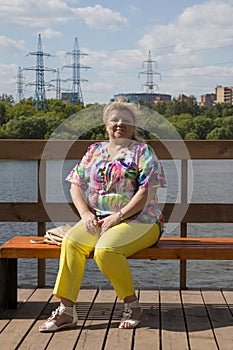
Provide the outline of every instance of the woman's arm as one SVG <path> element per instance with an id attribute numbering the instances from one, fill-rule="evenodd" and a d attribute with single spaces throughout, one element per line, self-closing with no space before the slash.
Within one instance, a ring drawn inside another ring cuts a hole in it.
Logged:
<path id="1" fill-rule="evenodd" d="M 120 212 L 122 213 L 123 217 L 123 219 L 126 219 L 143 210 L 147 203 L 149 203 L 152 199 L 156 197 L 156 188 L 145 189 L 143 188 L 139 188 L 138 190 L 131 199 L 128 203 L 128 204 L 123 207 Z M 106 230 L 115 225 L 119 223 L 122 219 L 119 214 L 119 212 L 116 212 L 101 220 L 99 222 L 101 225 L 101 233 L 105 232 Z"/>
<path id="2" fill-rule="evenodd" d="M 85 199 L 84 194 L 81 188 L 74 184 L 71 184 L 70 192 L 72 200 L 75 206 L 78 211 L 81 218 L 83 222 L 86 227 L 87 231 L 93 234 L 97 234 L 99 231 L 99 225 L 97 220 L 95 216 L 91 211 Z"/>
<path id="3" fill-rule="evenodd" d="M 122 215 L 123 213 L 123 218 L 125 219 L 132 216 L 137 213 L 144 209 L 145 205 L 147 204 L 150 199 L 148 197 L 148 190 L 142 188 L 137 191 L 128 203 L 128 204 L 124 206 L 121 210 Z"/>
<path id="4" fill-rule="evenodd" d="M 83 214 L 90 211 L 90 209 L 86 202 L 82 189 L 75 184 L 72 183 L 70 188 L 70 192 L 72 200 L 82 219 Z"/>

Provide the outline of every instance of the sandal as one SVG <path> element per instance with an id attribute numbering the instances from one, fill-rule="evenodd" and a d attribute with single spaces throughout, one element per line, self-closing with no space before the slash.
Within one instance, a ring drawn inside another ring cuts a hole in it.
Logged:
<path id="1" fill-rule="evenodd" d="M 59 306 L 56 310 L 52 312 L 52 314 L 47 320 L 47 321 L 40 326 L 39 329 L 40 332 L 55 332 L 61 329 L 68 328 L 72 328 L 76 326 L 78 319 L 76 309 L 74 304 L 72 307 Z M 71 317 L 72 317 L 72 322 L 66 323 L 68 322 L 65 322 L 59 325 L 56 325 L 56 321 L 61 321 L 63 315 L 67 315 Z"/>
<path id="2" fill-rule="evenodd" d="M 141 319 L 143 312 L 142 308 L 139 303 L 138 300 L 136 300 L 130 303 L 125 303 L 125 309 L 124 307 L 123 317 L 119 326 L 119 328 L 124 329 L 129 329 L 136 328 L 141 321 Z M 139 308 L 140 310 L 140 317 L 139 319 L 135 319 L 131 318 L 132 316 L 133 308 Z M 126 323 L 130 324 L 130 327 L 125 327 Z"/>

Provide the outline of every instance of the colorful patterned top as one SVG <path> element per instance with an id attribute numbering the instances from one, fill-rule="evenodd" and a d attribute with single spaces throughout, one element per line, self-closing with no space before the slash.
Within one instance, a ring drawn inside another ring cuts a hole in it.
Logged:
<path id="1" fill-rule="evenodd" d="M 139 188 L 151 189 L 150 188 L 166 187 L 166 181 L 162 165 L 158 160 L 150 146 L 144 143 L 132 141 L 131 145 L 126 148 L 122 148 L 120 152 L 111 161 L 107 160 L 109 155 L 107 149 L 109 142 L 97 142 L 91 145 L 82 159 L 72 170 L 65 179 L 77 185 L 84 190 L 87 202 L 97 217 L 101 218 L 119 210 L 127 204 Z M 162 232 L 163 226 L 163 216 L 161 211 L 158 207 L 155 198 L 139 213 L 127 219 L 127 221 L 145 223 L 152 223 L 157 222 L 160 226 Z"/>

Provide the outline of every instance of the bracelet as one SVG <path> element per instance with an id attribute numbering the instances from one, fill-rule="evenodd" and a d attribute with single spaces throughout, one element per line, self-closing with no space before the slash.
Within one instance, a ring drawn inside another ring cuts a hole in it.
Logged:
<path id="1" fill-rule="evenodd" d="M 118 212 L 118 215 L 121 221 L 123 221 L 124 215 L 120 209 Z"/>

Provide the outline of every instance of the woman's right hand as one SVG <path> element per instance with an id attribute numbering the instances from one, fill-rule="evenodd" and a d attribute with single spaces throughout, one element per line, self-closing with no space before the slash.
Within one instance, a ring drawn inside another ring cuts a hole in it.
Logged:
<path id="1" fill-rule="evenodd" d="M 82 221 L 85 226 L 87 231 L 92 234 L 95 235 L 101 234 L 100 233 L 100 227 L 98 222 L 95 216 L 91 211 L 84 212 L 81 216 Z"/>

